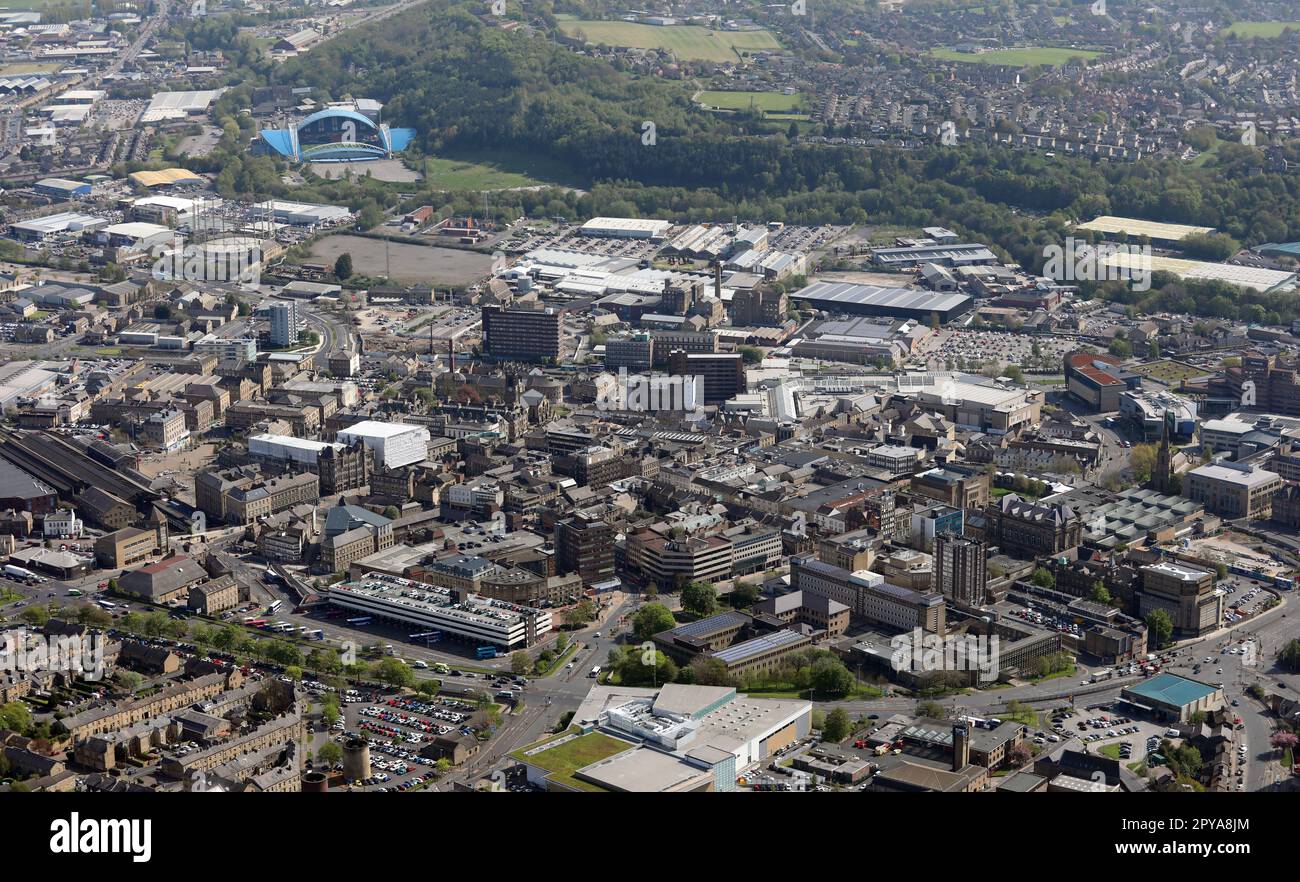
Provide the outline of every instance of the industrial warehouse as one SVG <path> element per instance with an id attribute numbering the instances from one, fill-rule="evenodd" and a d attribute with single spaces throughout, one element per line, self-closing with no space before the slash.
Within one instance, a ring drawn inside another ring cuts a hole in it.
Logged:
<path id="1" fill-rule="evenodd" d="M 805 303 L 832 313 L 871 316 L 886 316 L 930 321 L 936 315 L 940 322 L 947 323 L 969 309 L 974 300 L 966 294 L 933 292 L 918 288 L 886 287 L 841 282 L 817 281 L 790 295 L 792 302 Z"/>

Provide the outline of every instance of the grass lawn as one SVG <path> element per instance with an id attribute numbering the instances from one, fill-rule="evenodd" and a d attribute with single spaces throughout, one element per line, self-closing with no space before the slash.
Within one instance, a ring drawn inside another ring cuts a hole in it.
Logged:
<path id="1" fill-rule="evenodd" d="M 765 698 L 779 698 L 813 700 L 812 690 L 797 690 L 790 688 L 790 684 L 776 684 L 770 688 L 758 687 L 746 687 L 738 691 Z M 836 700 L 859 700 L 881 698 L 884 693 L 878 688 L 866 685 L 862 685 Z M 826 700 L 824 694 L 820 700 Z"/>
<path id="2" fill-rule="evenodd" d="M 1209 371 L 1184 363 L 1167 360 L 1162 360 L 1139 365 L 1134 368 L 1135 372 L 1139 373 L 1172 386 L 1183 380 L 1206 375 Z"/>
<path id="3" fill-rule="evenodd" d="M 1025 678 L 1026 682 L 1035 683 L 1039 683 L 1055 679 L 1075 676 L 1077 672 L 1077 668 L 1073 666 L 1067 669 L 1048 674 L 1042 677 L 1035 677 Z"/>
<path id="4" fill-rule="evenodd" d="M 1019 710 L 1013 713 L 1008 708 L 994 715 L 1004 722 L 1011 721 L 1019 723 L 1032 728 L 1042 728 L 1042 720 L 1039 715 L 1033 708 L 1026 706 L 1021 706 Z"/>
<path id="5" fill-rule="evenodd" d="M 539 663 L 535 668 L 533 676 L 546 676 L 558 670 L 563 670 L 563 666 L 567 663 L 568 659 L 578 650 L 579 646 L 578 642 L 571 640 L 569 646 L 558 656 L 553 660 L 549 668 L 544 668 Z"/>
<path id="6" fill-rule="evenodd" d="M 510 756 L 520 762 L 526 762 L 545 769 L 550 773 L 549 777 L 558 782 L 585 791 L 600 792 L 601 788 L 572 777 L 574 772 L 593 763 L 631 748 L 633 744 L 596 732 L 592 732 L 573 739 L 559 746 L 528 756 L 527 752 L 545 741 L 514 752 Z M 562 735 L 548 740 L 555 741 L 566 736 Z M 568 734 L 577 730 L 569 730 Z"/>
<path id="7" fill-rule="evenodd" d="M 60 6 L 67 5 L 67 0 L 13 0 L 4 4 L 4 10 L 7 12 L 42 11 L 53 6 Z"/>
<path id="8" fill-rule="evenodd" d="M 1252 37 L 1275 38 L 1281 36 L 1289 28 L 1300 34 L 1300 22 L 1271 21 L 1259 22 L 1243 22 L 1236 22 L 1224 29 L 1221 33 L 1235 35 L 1239 37 Z"/>
<path id="9" fill-rule="evenodd" d="M 13 76 L 40 73 L 49 73 L 58 70 L 59 65 L 50 63 L 30 62 L 17 62 L 0 66 L 0 76 Z"/>
<path id="10" fill-rule="evenodd" d="M 120 348 L 112 347 L 96 349 L 96 354 L 107 357 L 112 357 L 121 355 L 122 351 Z"/>
<path id="11" fill-rule="evenodd" d="M 1026 491 L 1018 491 L 1012 488 L 993 488 L 990 492 L 990 496 L 995 499 L 1000 499 L 1005 496 L 1014 493 L 1023 499 L 1030 501 L 1035 501 L 1038 497 L 1033 494 Z"/>
<path id="12" fill-rule="evenodd" d="M 1045 47 L 1031 48 L 992 50 L 979 53 L 969 53 L 948 49 L 934 49 L 929 52 L 931 56 L 940 60 L 1021 67 L 1028 66 L 1059 66 L 1074 58 L 1083 58 L 1090 61 L 1100 57 L 1104 54 L 1097 51 L 1067 48 Z"/>
<path id="13" fill-rule="evenodd" d="M 789 113 L 803 109 L 803 93 L 787 94 L 779 92 L 731 91 L 705 91 L 696 95 L 696 100 L 702 104 L 724 109 L 741 110 L 749 109 L 752 105 L 757 109 L 771 113 Z"/>
<path id="14" fill-rule="evenodd" d="M 780 45 L 772 34 L 765 30 L 732 32 L 715 30 L 692 25 L 662 27 L 651 25 L 618 21 L 586 20 L 563 20 L 558 23 L 565 34 L 573 36 L 580 32 L 588 43 L 618 47 L 671 50 L 679 59 L 724 62 L 737 60 L 742 52 L 749 50 L 781 49 Z"/>
<path id="15" fill-rule="evenodd" d="M 423 160 L 422 171 L 428 183 L 439 190 L 495 190 L 537 186 L 541 184 L 574 182 L 574 176 L 571 171 L 543 158 L 504 153 L 478 153 L 472 155 L 428 157 Z"/>
<path id="16" fill-rule="evenodd" d="M 1194 159 L 1191 164 L 1194 167 L 1202 167 L 1206 165 L 1217 158 L 1220 146 L 1224 141 L 1216 139 L 1209 149 L 1205 150 Z"/>
<path id="17" fill-rule="evenodd" d="M 1120 759 L 1120 743 L 1113 743 L 1102 746 L 1099 750 L 1099 754 L 1115 760 Z"/>

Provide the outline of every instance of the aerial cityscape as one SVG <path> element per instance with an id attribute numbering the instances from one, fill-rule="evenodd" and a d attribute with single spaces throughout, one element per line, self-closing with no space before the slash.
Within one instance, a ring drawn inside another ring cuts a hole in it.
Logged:
<path id="1" fill-rule="evenodd" d="M 1290 0 L 660 0 L 16 0 L 0 17 L 0 792 L 114 793 L 265 792 L 1117 793 L 1230 794 L 1300 791 L 1300 8 Z M 151 849 L 86 845 L 75 818 L 54 822 L 52 852 Z M 1251 816 L 1236 799 L 1224 819 Z"/>

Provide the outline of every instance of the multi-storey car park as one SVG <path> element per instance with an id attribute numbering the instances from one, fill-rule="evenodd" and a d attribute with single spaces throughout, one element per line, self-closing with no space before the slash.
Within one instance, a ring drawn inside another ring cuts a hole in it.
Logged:
<path id="1" fill-rule="evenodd" d="M 549 612 L 385 574 L 371 573 L 361 580 L 337 584 L 326 589 L 328 600 L 337 606 L 416 628 L 421 631 L 432 630 L 482 646 L 492 646 L 507 650 L 534 645 L 552 629 L 552 618 Z"/>

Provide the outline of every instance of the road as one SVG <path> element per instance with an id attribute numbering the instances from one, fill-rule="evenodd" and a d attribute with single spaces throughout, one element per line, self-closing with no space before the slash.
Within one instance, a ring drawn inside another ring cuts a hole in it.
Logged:
<path id="1" fill-rule="evenodd" d="M 313 358 L 316 369 L 320 371 L 328 370 L 328 362 L 331 355 L 343 350 L 355 351 L 352 329 L 341 321 L 330 316 L 326 316 L 308 309 L 303 312 L 303 318 L 320 335 L 321 345 Z"/>
<path id="2" fill-rule="evenodd" d="M 500 732 L 482 752 L 441 782 L 438 789 L 449 789 L 454 782 L 468 783 L 490 774 L 511 751 L 540 739 L 567 713 L 576 711 L 594 683 L 588 675 L 594 665 L 603 664 L 610 650 L 618 645 L 619 631 L 616 624 L 620 618 L 640 605 L 640 600 L 631 596 L 623 596 L 613 602 L 597 621 L 571 636 L 583 646 L 569 658 L 574 667 L 562 666 L 549 676 L 531 680 L 524 696 L 524 710 L 507 716 Z"/>

